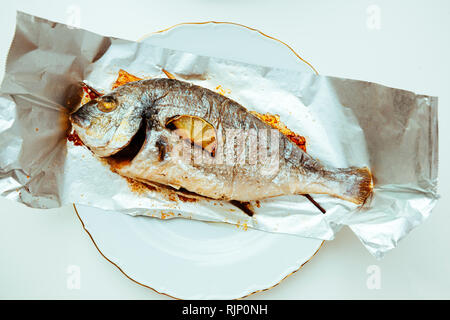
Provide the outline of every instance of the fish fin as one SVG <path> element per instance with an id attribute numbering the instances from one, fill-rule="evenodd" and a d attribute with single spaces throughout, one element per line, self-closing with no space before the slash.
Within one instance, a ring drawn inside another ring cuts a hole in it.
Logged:
<path id="1" fill-rule="evenodd" d="M 253 216 L 254 214 L 254 209 L 250 202 L 243 202 L 235 200 L 230 200 L 229 202 L 233 205 L 237 207 L 249 216 Z"/>
<path id="2" fill-rule="evenodd" d="M 168 150 L 168 141 L 167 137 L 163 136 L 161 136 L 156 140 L 155 145 L 158 150 L 158 159 L 160 162 L 164 161 L 165 158 Z"/>
<path id="3" fill-rule="evenodd" d="M 164 69 L 162 69 L 163 73 L 170 79 L 176 79 L 176 77 L 172 74 L 166 70 Z"/>
<path id="4" fill-rule="evenodd" d="M 210 153 L 211 156 L 215 156 L 217 145 L 216 131 L 214 127 L 208 122 L 204 119 L 200 117 L 188 115 L 177 115 L 167 120 L 165 125 L 168 129 L 173 131 L 178 134 L 180 138 L 190 141 L 191 143 L 200 147 L 206 151 Z"/>
<path id="5" fill-rule="evenodd" d="M 343 197 L 357 204 L 364 205 L 373 192 L 373 177 L 371 172 L 369 168 L 365 167 L 361 168 L 357 168 L 341 169 L 340 173 L 344 174 L 347 178 L 346 189 Z"/>

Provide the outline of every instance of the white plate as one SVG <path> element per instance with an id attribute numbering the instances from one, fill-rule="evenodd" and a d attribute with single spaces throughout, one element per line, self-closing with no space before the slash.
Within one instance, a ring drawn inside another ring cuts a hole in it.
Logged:
<path id="1" fill-rule="evenodd" d="M 297 270 L 317 252 L 322 244 L 322 240 L 303 238 L 289 235 L 269 233 L 250 229 L 246 230 L 239 229 L 235 226 L 219 223 L 209 223 L 181 219 L 163 220 L 145 217 L 134 217 L 127 215 L 84 206 L 78 206 L 78 215 L 101 254 L 117 267 L 129 278 L 139 284 L 172 297 L 187 299 L 228 299 L 239 298 L 272 287 Z M 144 41 L 160 46 L 206 55 L 232 59 L 245 62 L 293 69 L 305 72 L 314 72 L 312 67 L 305 62 L 288 46 L 259 32 L 240 25 L 220 23 L 204 23 L 202 24 L 185 24 L 145 37 Z"/>

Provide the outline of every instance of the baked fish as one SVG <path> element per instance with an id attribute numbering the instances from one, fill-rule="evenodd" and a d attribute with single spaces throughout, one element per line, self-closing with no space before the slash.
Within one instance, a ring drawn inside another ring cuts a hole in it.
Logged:
<path id="1" fill-rule="evenodd" d="M 301 194 L 326 194 L 362 205 L 373 191 L 372 174 L 368 168 L 329 168 L 309 155 L 282 134 L 252 114 L 238 103 L 209 89 L 174 79 L 151 79 L 127 83 L 106 94 L 87 103 L 71 114 L 70 119 L 73 127 L 82 142 L 98 157 L 107 158 L 119 174 L 145 183 L 158 184 L 188 191 L 207 198 L 245 202 L 284 195 Z"/>

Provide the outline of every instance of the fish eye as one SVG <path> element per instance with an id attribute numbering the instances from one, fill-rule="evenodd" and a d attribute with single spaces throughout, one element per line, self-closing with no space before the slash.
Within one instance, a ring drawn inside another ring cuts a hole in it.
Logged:
<path id="1" fill-rule="evenodd" d="M 111 96 L 104 96 L 100 98 L 97 104 L 98 109 L 103 112 L 110 112 L 116 109 L 117 107 L 117 102 L 115 98 Z"/>

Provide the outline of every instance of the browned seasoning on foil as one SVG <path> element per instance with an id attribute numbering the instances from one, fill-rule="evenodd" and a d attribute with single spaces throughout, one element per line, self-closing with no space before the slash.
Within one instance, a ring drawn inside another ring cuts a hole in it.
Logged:
<path id="1" fill-rule="evenodd" d="M 83 143 L 75 131 L 72 132 L 67 135 L 67 140 L 73 142 L 73 143 L 75 146 L 79 146 L 83 145 Z"/>

